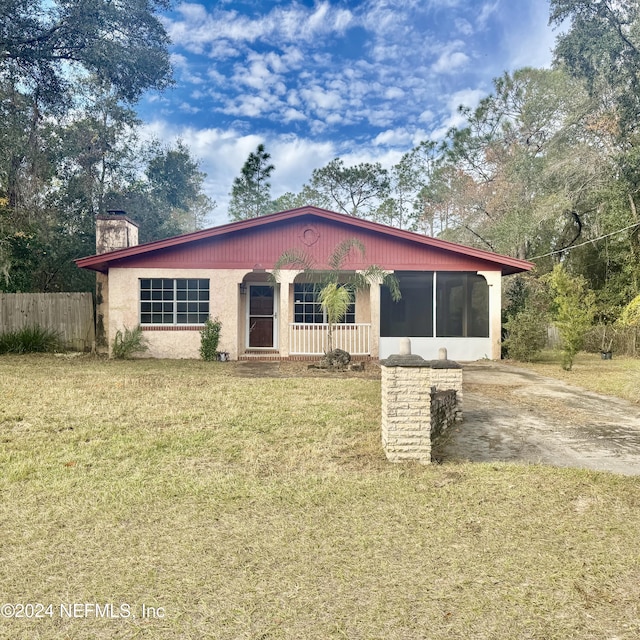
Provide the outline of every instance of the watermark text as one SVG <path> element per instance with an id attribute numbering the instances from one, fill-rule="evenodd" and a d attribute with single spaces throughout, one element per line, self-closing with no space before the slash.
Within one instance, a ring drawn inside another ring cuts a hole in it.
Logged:
<path id="1" fill-rule="evenodd" d="M 55 604 L 33 602 L 35 603 L 0 603 L 0 618 L 25 619 L 40 619 L 51 618 L 74 619 L 111 619 L 115 620 L 122 619 L 163 619 L 167 616 L 165 607 L 159 606 L 151 606 L 146 604 L 134 605 L 127 603 L 63 603 Z"/>

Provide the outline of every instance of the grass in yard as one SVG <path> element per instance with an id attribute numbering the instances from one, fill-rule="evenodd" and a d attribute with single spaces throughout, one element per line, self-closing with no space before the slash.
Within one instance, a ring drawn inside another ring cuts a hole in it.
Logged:
<path id="1" fill-rule="evenodd" d="M 380 446 L 379 380 L 362 378 L 303 377 L 257 378 L 237 376 L 243 364 L 139 360 L 131 362 L 45 356 L 0 357 L 0 601 L 53 603 L 54 617 L 34 620 L 0 619 L 0 638 L 95 639 L 119 638 L 255 640 L 348 638 L 353 640 L 482 639 L 633 639 L 640 635 L 640 486 L 637 479 L 585 471 L 505 464 L 420 466 L 387 464 Z M 59 603 L 130 604 L 136 619 L 61 618 Z M 165 609 L 164 619 L 140 619 L 141 604 Z"/>
<path id="2" fill-rule="evenodd" d="M 571 371 L 566 371 L 561 368 L 561 355 L 554 351 L 545 351 L 533 362 L 525 363 L 513 362 L 514 365 L 532 369 L 546 376 L 563 380 L 567 382 L 596 392 L 620 397 L 635 403 L 640 403 L 640 359 L 625 357 L 615 357 L 610 360 L 603 360 L 599 354 L 578 353 Z"/>

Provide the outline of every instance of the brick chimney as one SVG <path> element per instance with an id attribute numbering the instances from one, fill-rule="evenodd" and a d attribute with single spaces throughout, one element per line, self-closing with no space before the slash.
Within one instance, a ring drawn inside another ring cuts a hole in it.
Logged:
<path id="1" fill-rule="evenodd" d="M 96 218 L 96 254 L 106 253 L 118 249 L 127 248 L 138 244 L 138 225 L 129 218 L 124 211 L 111 210 L 105 215 L 98 215 Z"/>

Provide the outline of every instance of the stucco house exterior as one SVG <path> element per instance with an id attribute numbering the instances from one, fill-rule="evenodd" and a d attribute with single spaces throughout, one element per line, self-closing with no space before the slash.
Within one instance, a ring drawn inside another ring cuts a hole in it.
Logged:
<path id="1" fill-rule="evenodd" d="M 483 358 L 499 359 L 501 342 L 501 276 L 530 270 L 532 263 L 437 239 L 309 206 L 224 225 L 139 245 L 137 225 L 121 211 L 97 218 L 97 255 L 76 260 L 78 267 L 97 271 L 97 327 L 103 346 L 112 344 L 117 330 L 140 324 L 149 343 L 148 356 L 162 358 L 199 358 L 200 329 L 208 316 L 223 322 L 219 349 L 229 354 L 230 359 L 307 359 L 326 352 L 326 319 L 317 302 L 317 289 L 302 270 L 282 268 L 275 282 L 271 274 L 276 263 L 285 251 L 305 251 L 321 268 L 341 241 L 355 239 L 365 247 L 365 255 L 352 250 L 345 263 L 345 269 L 354 273 L 374 264 L 397 276 L 402 294 L 400 302 L 393 302 L 387 288 L 376 281 L 357 294 L 353 305 L 334 333 L 334 346 L 347 350 L 355 358 L 385 358 L 398 351 L 400 338 L 411 337 L 413 351 L 427 359 L 436 359 L 440 347 L 446 347 L 451 359 L 467 361 Z"/>

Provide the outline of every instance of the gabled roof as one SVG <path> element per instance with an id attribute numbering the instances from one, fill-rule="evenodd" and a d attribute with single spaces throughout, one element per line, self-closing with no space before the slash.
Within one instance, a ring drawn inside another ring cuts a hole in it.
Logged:
<path id="1" fill-rule="evenodd" d="M 147 243 L 75 260 L 78 267 L 90 269 L 106 273 L 111 265 L 115 263 L 122 264 L 126 259 L 156 254 L 168 249 L 173 249 L 212 238 L 222 239 L 242 231 L 257 230 L 276 224 L 310 217 L 352 227 L 355 231 L 360 230 L 380 234 L 389 238 L 401 240 L 462 256 L 473 258 L 494 265 L 505 275 L 531 270 L 534 265 L 530 262 L 426 236 L 355 217 L 310 206 L 300 208 L 266 215 Z"/>

